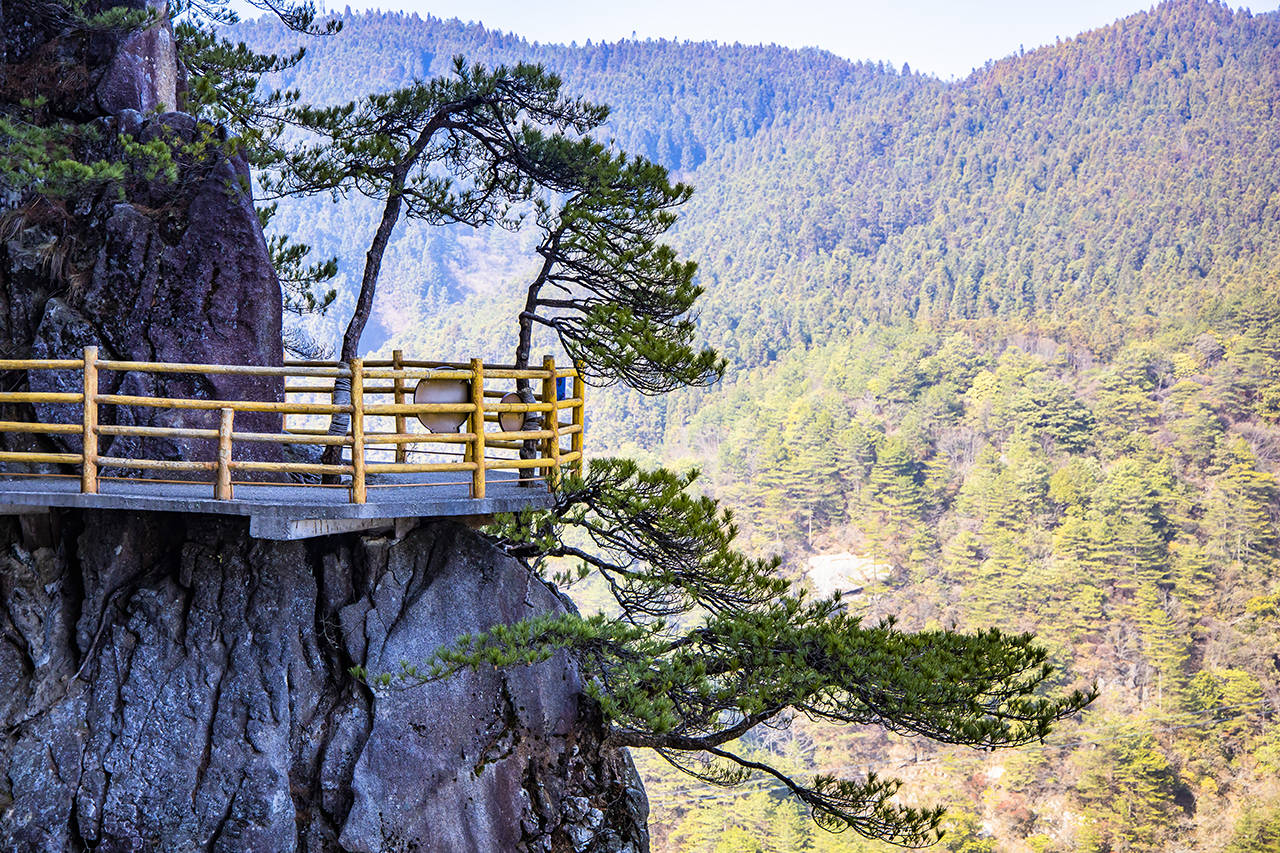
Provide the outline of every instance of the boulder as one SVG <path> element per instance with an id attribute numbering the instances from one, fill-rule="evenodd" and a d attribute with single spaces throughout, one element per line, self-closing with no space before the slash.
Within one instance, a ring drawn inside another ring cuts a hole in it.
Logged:
<path id="1" fill-rule="evenodd" d="M 24 305 L 24 315 L 35 314 L 40 301 L 43 313 L 32 334 L 31 353 L 36 358 L 79 358 L 87 344 L 99 346 L 99 358 L 138 361 L 279 366 L 283 363 L 281 291 L 247 186 L 249 172 L 242 158 L 218 156 L 195 171 L 189 187 L 150 186 L 140 201 L 115 203 L 104 213 L 101 233 L 95 235 L 94 266 L 74 293 L 54 297 L 36 288 L 10 288 L 9 303 Z M 229 375 L 123 373 L 105 372 L 100 379 L 101 392 L 179 398 L 280 401 L 284 398 L 281 378 Z M 121 438 L 101 443 L 102 454 L 138 458 L 210 460 L 217 453 L 213 441 Z M 216 428 L 218 412 L 107 406 L 99 413 L 102 424 Z M 189 115 L 170 112 L 139 125 L 142 139 L 162 134 L 187 142 L 201 132 Z M 30 387 L 38 391 L 80 390 L 78 371 L 31 372 Z M 282 419 L 277 414 L 238 414 L 236 428 L 241 431 L 280 432 Z M 283 458 L 278 444 L 242 444 L 236 446 L 236 458 L 273 461 Z M 41 420 L 74 423 L 80 420 L 79 406 L 40 406 Z M 75 450 L 79 440 L 61 442 Z"/>
<path id="2" fill-rule="evenodd" d="M 173 31 L 161 0 L 86 0 L 78 5 L 81 15 L 91 17 L 109 9 L 149 10 L 157 16 L 154 24 L 137 32 L 121 28 L 88 28 L 69 9 L 70 4 L 57 2 L 0 3 L 0 103 L 40 97 L 54 114 L 87 120 L 97 116 L 111 116 L 128 109 L 147 112 L 176 108 L 186 83 L 177 60 Z"/>
<path id="3" fill-rule="evenodd" d="M 103 115 L 115 115 L 129 109 L 145 113 L 175 109 L 181 85 L 172 28 L 165 14 L 165 3 L 160 0 L 146 0 L 145 5 L 134 0 L 134 8 L 147 8 L 158 14 L 158 23 L 146 29 L 126 34 L 120 40 L 95 89 L 94 97 Z"/>

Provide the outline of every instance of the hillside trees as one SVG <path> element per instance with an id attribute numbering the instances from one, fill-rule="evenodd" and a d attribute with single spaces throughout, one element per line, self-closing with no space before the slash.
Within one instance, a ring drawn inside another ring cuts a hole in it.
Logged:
<path id="1" fill-rule="evenodd" d="M 769 434 L 782 455 L 804 446 L 808 436 L 784 414 L 816 396 L 787 399 L 796 375 L 822 375 L 837 392 L 831 405 L 909 447 L 918 463 L 941 457 L 945 485 L 932 493 L 921 522 L 939 539 L 938 554 L 918 572 L 906 557 L 912 526 L 885 539 L 897 548 L 888 607 L 913 628 L 954 621 L 965 630 L 995 625 L 1033 629 L 1064 667 L 1063 680 L 1108 679 L 1108 698 L 1124 709 L 1107 722 L 1087 714 L 1083 727 L 1104 742 L 1119 724 L 1125 737 L 1151 734 L 1143 749 L 1074 747 L 1079 758 L 1059 763 L 1056 749 L 1040 760 L 1038 782 L 1000 785 L 1002 797 L 1040 797 L 1047 778 L 1087 806 L 1094 837 L 1143 849 L 1163 849 L 1168 825 L 1181 821 L 1190 788 L 1196 799 L 1196 824 L 1210 826 L 1210 815 L 1230 815 L 1232 792 L 1271 777 L 1274 747 L 1255 732 L 1266 731 L 1275 706 L 1241 686 L 1275 697 L 1274 642 L 1278 504 L 1274 478 L 1275 434 L 1248 403 L 1267 381 L 1274 361 L 1258 359 L 1245 319 L 1137 344 L 1114 363 L 1072 365 L 1051 348 L 1031 342 L 985 344 L 980 371 L 957 360 L 934 366 L 943 341 L 931 330 L 878 330 L 806 353 L 740 381 L 732 397 L 704 406 L 694 423 L 701 429 L 718 423 L 736 447 L 715 459 L 714 479 L 760 547 L 776 524 L 795 565 L 813 551 L 863 553 L 884 531 L 857 510 L 848 516 L 849 532 L 831 531 L 807 549 L 803 524 L 779 518 L 772 504 L 784 488 L 748 468 L 743 447 Z M 953 418 L 925 420 L 927 394 L 904 377 L 937 375 L 935 384 L 959 387 L 960 411 Z M 1107 792 L 1112 777 L 1139 780 L 1144 793 L 1130 801 Z M 1139 412 L 1133 433 L 1096 425 L 1120 410 Z M 842 737 L 829 747 L 868 759 L 875 751 Z M 843 471 L 863 494 L 871 491 L 867 471 L 851 464 Z M 1159 727 L 1147 715 L 1190 709 L 1193 717 L 1172 716 L 1178 728 Z M 1124 810 L 1143 815 L 1138 828 L 1125 843 Z M 812 488 L 842 489 L 840 478 L 821 474 Z M 1119 395 L 1108 377 L 1127 376 Z M 1055 810 L 1041 807 L 1041 832 Z M 1021 837 L 1001 831 L 1002 844 Z"/>
<path id="2" fill-rule="evenodd" d="M 626 43 L 579 49 L 530 45 L 488 30 L 386 15 L 361 18 L 367 45 L 388 38 L 409 68 L 459 50 L 510 63 L 527 55 L 567 69 L 570 85 L 617 106 L 608 126 L 630 149 L 681 166 L 680 130 L 652 130 L 666 110 L 677 127 L 693 123 L 708 158 L 691 178 L 700 188 L 670 241 L 699 251 L 704 333 L 735 362 L 735 387 L 650 406 L 641 432 L 638 407 L 612 399 L 595 428 L 659 447 L 666 411 L 670 452 L 700 454 L 717 494 L 733 502 L 749 548 L 783 548 L 801 566 L 809 549 L 858 549 L 875 537 L 900 556 L 915 528 L 935 533 L 938 586 L 918 585 L 936 564 L 895 574 L 890 601 L 904 613 L 933 588 L 945 592 L 943 624 L 1035 626 L 1074 679 L 1106 678 L 1128 710 L 1183 702 L 1184 685 L 1209 655 L 1247 667 L 1266 685 L 1273 670 L 1261 642 L 1234 633 L 1246 605 L 1266 614 L 1275 592 L 1275 495 L 1265 485 L 1275 463 L 1274 418 L 1275 213 L 1275 16 L 1232 13 L 1213 3 L 1172 3 L 1069 42 L 995 64 L 953 84 L 824 66 L 795 55 L 812 101 L 785 95 L 793 77 L 758 73 L 748 51 L 723 60 L 710 46 Z M 928 493 L 920 518 L 902 529 L 867 524 L 870 470 L 889 438 L 907 448 L 914 483 Z M 425 342 L 476 346 L 493 324 L 480 332 L 420 315 L 412 332 Z M 783 94 L 734 118 L 739 80 L 766 80 Z M 324 46 L 395 83 L 396 66 L 358 56 L 362 43 Z M 450 314 L 493 309 L 446 281 Z M 334 60 L 286 77 L 335 83 Z M 1250 444 L 1253 461 L 1241 464 L 1227 452 L 1239 440 Z M 966 353 L 943 352 L 945 340 L 962 342 Z M 421 41 L 436 58 L 406 49 Z"/>
<path id="3" fill-rule="evenodd" d="M 1075 760 L 1080 772 L 1079 796 L 1085 819 L 1081 839 L 1083 849 L 1125 849 L 1137 851 L 1153 851 L 1164 849 L 1178 820 L 1173 796 L 1177 781 L 1176 774 L 1151 734 L 1124 730 L 1113 723 L 1104 730 L 1110 737 L 1095 749 L 1079 753 Z"/>
<path id="4" fill-rule="evenodd" d="M 1042 333 L 1109 358 L 1146 325 L 1167 328 L 1200 311 L 1216 311 L 1233 291 L 1267 282 L 1258 262 L 1274 253 L 1277 134 L 1269 112 L 1278 78 L 1269 57 L 1277 23 L 1273 15 L 1224 14 L 1214 2 L 1169 3 L 1070 42 L 994 63 L 968 79 L 948 84 L 807 51 L 780 57 L 771 49 L 633 41 L 574 48 L 526 43 L 517 37 L 453 22 L 385 14 L 352 18 L 358 37 L 323 40 L 307 63 L 278 75 L 280 87 L 304 85 L 334 102 L 350 98 L 337 67 L 367 67 L 379 88 L 447 71 L 447 57 L 460 51 L 491 64 L 534 60 L 561 71 L 574 91 L 615 107 L 605 127 L 623 148 L 676 169 L 692 158 L 699 190 L 671 243 L 698 256 L 703 287 L 702 326 L 708 341 L 739 369 L 767 362 L 801 343 L 830 341 L 869 320 L 894 323 L 922 317 L 934 323 L 1021 329 L 1034 322 Z M 433 270 L 446 279 L 450 305 L 473 296 L 467 279 L 416 255 L 406 241 L 402 246 L 406 296 Z M 345 221 L 310 206 L 300 217 L 341 238 Z M 412 324 L 422 340 L 451 322 L 416 307 Z M 259 45 L 291 43 L 260 22 L 239 30 Z M 670 160 L 659 157 L 662 136 L 693 142 L 671 146 Z M 483 296 L 464 310 L 493 310 Z"/>
<path id="5" fill-rule="evenodd" d="M 711 499 L 688 494 L 697 472 L 680 475 L 661 469 L 646 471 L 629 460 L 595 460 L 584 477 L 566 480 L 551 511 L 529 512 L 501 523 L 493 532 L 510 552 L 542 567 L 549 558 L 567 557 L 602 578 L 617 604 L 617 613 L 536 618 L 461 639 L 421 666 L 408 666 L 397 676 L 412 683 L 446 678 L 463 668 L 531 664 L 565 648 L 573 652 L 592 679 L 588 691 L 606 720 L 608 743 L 652 749 L 677 768 L 712 784 L 736 786 L 758 772 L 777 781 L 805 806 L 820 825 L 917 847 L 937 840 L 943 810 L 902 806 L 895 797 L 901 783 L 872 774 L 849 781 L 820 773 L 807 780 L 745 752 L 737 741 L 759 726 L 782 723 L 795 714 L 839 724 L 868 724 L 941 742 L 991 749 L 1042 741 L 1056 721 L 1076 713 L 1096 696 L 1087 690 L 1046 698 L 1041 689 L 1053 670 L 1031 637 L 1000 632 L 901 631 L 892 620 L 866 625 L 836 597 L 814 598 L 777 575 L 778 561 L 747 558 L 733 547 L 737 532 L 730 514 Z M 384 672 L 375 683 L 390 684 L 395 676 Z"/>
<path id="6" fill-rule="evenodd" d="M 606 722 L 606 744 L 651 748 L 681 769 L 705 780 L 732 785 L 756 771 L 780 781 L 824 826 L 920 846 L 937 839 L 942 811 L 904 806 L 895 799 L 899 783 L 872 775 L 851 782 L 822 774 L 803 780 L 734 749 L 733 742 L 757 727 L 800 713 L 838 723 L 879 725 L 889 730 L 983 748 L 1015 746 L 1044 738 L 1055 722 L 1080 710 L 1094 695 L 1083 690 L 1048 699 L 1040 691 L 1051 671 L 1044 652 L 1026 635 L 937 631 L 907 635 L 888 621 L 866 628 L 837 598 L 813 599 L 777 576 L 777 561 L 750 559 L 732 548 L 737 528 L 714 501 L 688 494 L 695 475 L 643 470 L 628 460 L 599 460 L 555 491 L 555 509 L 507 521 L 494 535 L 515 554 L 540 567 L 549 557 L 573 558 L 605 580 L 619 615 L 537 617 L 460 640 L 422 668 L 402 672 L 405 679 L 443 679 L 465 667 L 529 663 L 568 648 L 590 678 L 588 692 Z M 658 242 L 689 190 L 670 183 L 662 166 L 612 153 L 583 135 L 604 121 L 604 108 L 561 96 L 559 79 L 535 66 L 485 68 L 456 60 L 453 75 L 328 108 L 290 107 L 288 120 L 322 137 L 279 158 L 263 183 L 275 193 L 360 193 L 383 202 L 353 314 L 343 339 L 341 358 L 354 358 L 370 314 L 384 254 L 401 215 L 434 224 L 515 225 L 521 204 L 531 200 L 544 233 L 542 270 L 530 290 L 520 343 L 526 359 L 534 322 L 553 328 L 570 354 L 583 356 L 588 374 L 650 393 L 709 382 L 723 369 L 716 354 L 693 346 L 693 267 Z"/>

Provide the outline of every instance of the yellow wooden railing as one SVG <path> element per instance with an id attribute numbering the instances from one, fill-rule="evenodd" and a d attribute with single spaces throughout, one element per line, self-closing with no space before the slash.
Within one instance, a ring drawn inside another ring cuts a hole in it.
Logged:
<path id="1" fill-rule="evenodd" d="M 96 347 L 87 347 L 81 360 L 0 359 L 0 372 L 79 371 L 83 379 L 81 392 L 0 391 L 0 406 L 35 404 L 81 407 L 82 416 L 76 424 L 73 408 L 65 421 L 42 423 L 34 419 L 0 420 L 0 433 L 80 436 L 80 453 L 31 450 L 0 452 L 0 464 L 79 466 L 82 493 L 97 494 L 101 469 L 149 470 L 185 474 L 197 473 L 213 480 L 215 498 L 232 499 L 236 472 L 252 472 L 256 483 L 275 475 L 333 475 L 346 478 L 351 502 L 366 503 L 370 476 L 440 472 L 466 472 L 472 498 L 485 498 L 487 472 L 521 470 L 523 478 L 543 479 L 554 486 L 565 467 L 581 471 L 583 465 L 585 384 L 578 368 L 560 368 L 547 356 L 540 368 L 518 369 L 511 366 L 408 360 L 397 350 L 391 360 L 285 362 L 282 367 L 141 362 L 99 359 Z M 284 401 L 180 398 L 101 393 L 102 372 L 159 374 L 236 375 L 282 378 Z M 216 452 L 210 460 L 136 458 L 100 455 L 98 438 L 108 436 L 215 441 Z M 101 409 L 106 406 L 219 412 L 217 428 L 146 426 L 102 423 Z M 238 460 L 232 450 L 239 442 L 343 447 L 347 457 L 339 463 Z M 423 379 L 465 382 L 471 400 L 457 403 L 417 403 L 412 400 L 416 384 Z M 234 428 L 237 414 L 268 413 L 281 415 L 279 432 L 243 432 Z M 419 416 L 446 413 L 464 415 L 461 432 L 429 432 L 418 423 Z M 326 427 L 329 416 L 349 412 L 352 427 L 347 435 L 330 435 Z M 536 390 L 534 402 L 511 401 L 516 380 L 527 380 Z M 334 381 L 350 379 L 351 404 L 333 403 Z M 500 416 L 512 412 L 525 414 L 521 429 L 503 429 Z M 409 454 L 454 457 L 457 461 L 410 461 Z M 572 390 L 567 397 L 557 393 L 557 386 L 572 379 Z M 520 449 L 534 447 L 532 458 L 518 458 Z M 27 471 L 0 470 L 1 475 L 31 474 Z"/>

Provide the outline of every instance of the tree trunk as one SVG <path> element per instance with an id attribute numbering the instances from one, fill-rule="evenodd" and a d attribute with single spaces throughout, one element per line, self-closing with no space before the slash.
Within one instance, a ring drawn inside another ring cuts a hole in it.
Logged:
<path id="1" fill-rule="evenodd" d="M 440 127 L 445 115 L 443 111 L 426 124 L 415 142 L 395 169 L 389 181 L 387 196 L 382 215 L 367 254 L 360 288 L 352 316 L 344 333 L 339 359 L 346 365 L 359 356 L 359 344 L 370 316 L 384 254 L 401 212 L 403 191 L 409 174 L 416 165 L 431 138 Z M 328 435 L 344 435 L 349 434 L 351 417 L 349 413 L 340 413 L 331 417 Z M 349 379 L 344 388 L 336 380 L 332 399 L 333 405 L 347 405 L 351 403 Z M 341 445 L 328 445 L 321 456 L 324 464 L 339 464 L 341 460 Z M 337 479 L 327 475 L 322 481 L 332 483 Z"/>
<path id="2" fill-rule="evenodd" d="M 401 202 L 400 194 L 404 187 L 406 176 L 412 163 L 406 162 L 399 167 L 392 179 L 390 192 L 366 259 L 361 285 L 353 313 L 344 334 L 339 358 L 342 363 L 349 365 L 359 354 L 359 343 L 371 312 L 383 256 L 400 214 Z M 335 406 L 351 405 L 351 379 L 340 378 L 335 381 L 331 401 Z M 351 413 L 332 414 L 328 431 L 328 435 L 348 435 L 351 427 Z M 322 460 L 324 464 L 333 465 L 340 464 L 342 449 L 340 445 L 327 445 L 323 453 Z M 327 474 L 322 482 L 334 483 L 338 478 Z"/>
<path id="3" fill-rule="evenodd" d="M 518 338 L 515 356 L 515 366 L 517 370 L 528 369 L 532 355 L 532 334 L 541 291 L 554 265 L 555 255 L 561 232 L 557 230 L 548 234 L 539 250 L 544 259 L 542 266 L 527 290 L 526 303 L 518 318 Z M 537 401 L 528 378 L 517 378 L 517 391 L 523 403 L 531 404 Z M 542 428 L 544 420 L 537 412 L 526 412 L 522 426 L 522 430 L 537 430 Z M 523 441 L 519 454 L 520 459 L 532 459 L 537 457 L 537 441 Z M 533 485 L 533 469 L 521 468 L 518 475 L 522 485 Z"/>

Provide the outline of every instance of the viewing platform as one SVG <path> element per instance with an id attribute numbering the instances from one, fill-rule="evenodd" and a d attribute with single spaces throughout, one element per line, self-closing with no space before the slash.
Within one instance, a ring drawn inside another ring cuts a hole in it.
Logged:
<path id="1" fill-rule="evenodd" d="M 1 390 L 0 514 L 43 512 L 55 507 L 246 515 L 255 538 L 293 539 L 393 526 L 407 519 L 450 516 L 471 518 L 552 505 L 551 491 L 565 470 L 583 470 L 585 384 L 577 368 L 559 368 L 550 356 L 537 368 L 405 360 L 398 350 L 391 360 L 285 362 L 282 366 L 183 364 L 99 359 L 96 348 L 87 348 L 80 359 L 0 360 L 4 377 L 25 376 L 28 390 Z M 350 417 L 350 429 L 331 435 L 331 417 Z M 248 399 L 220 399 L 220 383 Z M 516 381 L 529 383 L 522 401 Z"/>

